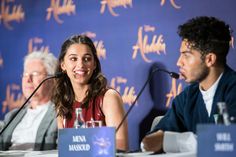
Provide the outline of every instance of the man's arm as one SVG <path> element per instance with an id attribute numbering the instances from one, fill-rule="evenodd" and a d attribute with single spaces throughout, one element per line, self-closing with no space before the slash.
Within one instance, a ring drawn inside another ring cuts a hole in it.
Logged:
<path id="1" fill-rule="evenodd" d="M 185 132 L 181 133 L 165 131 L 166 132 L 164 132 L 160 130 L 156 132 L 148 135 L 144 138 L 142 142 L 143 144 L 143 148 L 145 151 L 162 152 L 169 152 L 173 153 L 182 152 L 196 152 L 197 148 L 197 141 L 196 136 L 194 133 L 190 132 Z"/>
<path id="2" fill-rule="evenodd" d="M 161 152 L 163 151 L 164 131 L 171 131 L 182 132 L 186 130 L 186 129 L 183 123 L 183 116 L 182 114 L 184 113 L 183 108 L 184 103 L 185 105 L 186 95 L 187 93 L 185 89 L 185 92 L 183 92 L 173 100 L 172 105 L 172 107 L 165 115 L 160 121 L 154 128 L 151 132 L 143 138 L 142 142 L 145 150 L 148 151 Z"/>
<path id="3" fill-rule="evenodd" d="M 197 140 L 196 135 L 192 132 L 185 132 L 181 133 L 175 132 L 166 131 L 164 132 L 163 147 L 163 151 L 166 152 L 176 153 L 181 152 L 196 152 L 197 150 Z"/>
<path id="4" fill-rule="evenodd" d="M 162 152 L 163 148 L 163 144 L 164 132 L 161 130 L 159 130 L 155 132 L 148 135 L 143 138 L 142 142 L 144 145 L 144 149 L 147 151 Z"/>

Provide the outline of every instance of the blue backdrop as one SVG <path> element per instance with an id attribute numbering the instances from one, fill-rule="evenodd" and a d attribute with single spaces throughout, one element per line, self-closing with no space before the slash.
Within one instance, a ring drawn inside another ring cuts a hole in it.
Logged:
<path id="1" fill-rule="evenodd" d="M 233 30 L 236 30 L 235 9 L 236 5 L 236 1 L 232 0 L 223 1 L 219 0 L 111 0 L 8 0 L 0 0 L 0 75 L 0 118 L 2 119 L 7 111 L 17 105 L 22 104 L 24 100 L 21 95 L 21 76 L 23 68 L 23 57 L 34 50 L 42 50 L 46 52 L 52 52 L 57 56 L 59 55 L 60 47 L 65 39 L 74 34 L 86 34 L 93 39 L 98 51 L 99 57 L 101 61 L 103 72 L 107 77 L 110 85 L 117 89 L 121 94 L 124 102 L 124 106 L 127 111 L 149 74 L 150 69 L 157 67 L 166 69 L 177 72 L 178 70 L 176 63 L 179 53 L 180 39 L 176 33 L 178 25 L 183 23 L 191 17 L 204 15 L 215 16 L 223 20 L 230 24 Z M 153 118 L 158 115 L 163 114 L 171 105 L 172 99 L 187 85 L 183 82 L 174 80 L 162 73 L 156 73 L 155 75 L 136 104 L 128 118 L 130 149 L 138 149 L 140 140 L 149 129 Z M 228 64 L 234 69 L 236 69 L 234 44 L 233 44 L 228 57 Z"/>

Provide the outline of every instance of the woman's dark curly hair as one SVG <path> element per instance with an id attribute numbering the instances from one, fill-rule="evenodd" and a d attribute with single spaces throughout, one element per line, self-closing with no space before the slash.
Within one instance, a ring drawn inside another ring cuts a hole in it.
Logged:
<path id="1" fill-rule="evenodd" d="M 75 35 L 66 40 L 63 44 L 61 48 L 61 51 L 59 57 L 59 63 L 56 72 L 63 72 L 62 68 L 61 67 L 61 63 L 64 61 L 64 57 L 69 47 L 74 44 L 84 44 L 88 46 L 91 50 L 96 64 L 96 69 L 94 70 L 92 75 L 88 83 L 89 84 L 90 84 L 88 91 L 87 89 L 85 100 L 84 98 L 82 107 L 88 107 L 89 103 L 89 101 L 97 96 L 105 90 L 107 86 L 107 80 L 101 71 L 101 66 L 100 62 L 98 58 L 96 49 L 91 39 L 84 35 Z M 66 118 L 69 119 L 72 117 L 73 104 L 75 101 L 75 94 L 73 90 L 72 85 L 68 76 L 64 73 L 64 75 L 56 80 L 56 83 L 54 91 L 52 100 L 55 104 L 55 105 L 58 115 Z"/>
<path id="2" fill-rule="evenodd" d="M 192 49 L 193 48 L 200 51 L 202 55 L 202 59 L 204 59 L 205 55 L 211 52 L 216 54 L 217 58 L 217 63 L 221 65 L 225 65 L 226 63 L 226 57 L 228 53 L 230 45 L 231 37 L 231 33 L 233 32 L 228 25 L 224 22 L 214 17 L 200 16 L 202 17 L 197 17 L 189 20 L 184 24 L 179 26 L 178 29 L 178 33 L 182 40 L 186 40 L 188 41 Z"/>

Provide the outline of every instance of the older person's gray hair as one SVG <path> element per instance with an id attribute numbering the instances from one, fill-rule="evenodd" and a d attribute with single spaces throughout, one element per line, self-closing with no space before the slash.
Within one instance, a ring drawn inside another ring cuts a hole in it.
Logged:
<path id="1" fill-rule="evenodd" d="M 42 61 L 46 69 L 48 75 L 54 75 L 55 73 L 58 62 L 57 59 L 52 53 L 48 52 L 35 51 L 31 53 L 26 56 L 25 55 L 24 62 L 24 70 L 26 67 L 26 65 L 29 60 L 38 59 Z"/>

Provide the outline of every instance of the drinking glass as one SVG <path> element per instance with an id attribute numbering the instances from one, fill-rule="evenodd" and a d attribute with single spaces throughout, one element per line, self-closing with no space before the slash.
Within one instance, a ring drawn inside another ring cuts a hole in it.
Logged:
<path id="1" fill-rule="evenodd" d="M 87 121 L 86 124 L 86 128 L 90 128 L 101 127 L 102 125 L 102 121 L 96 120 L 90 120 L 92 121 Z"/>

